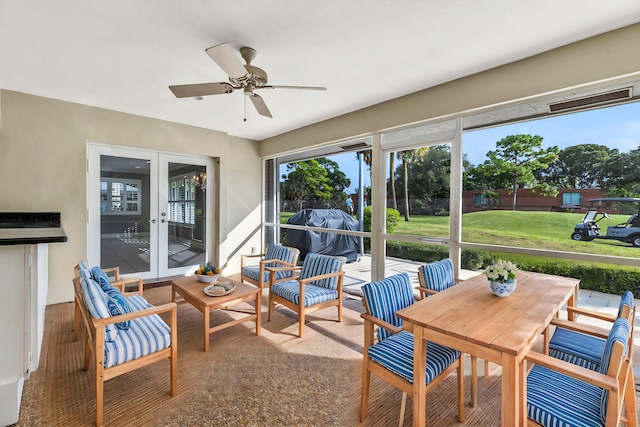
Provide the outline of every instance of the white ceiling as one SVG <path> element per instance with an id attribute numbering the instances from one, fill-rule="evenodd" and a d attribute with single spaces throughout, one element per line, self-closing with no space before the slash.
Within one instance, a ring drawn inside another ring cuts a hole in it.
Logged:
<path id="1" fill-rule="evenodd" d="M 475 0 L 139 0 L 88 1 L 84 0 L 0 0 L 0 88 L 224 131 L 233 135 L 259 140 L 520 59 L 640 21 L 640 1 L 636 0 Z M 224 42 L 238 48 L 249 45 L 259 52 L 253 64 L 268 72 L 270 85 L 326 86 L 327 92 L 279 89 L 259 91 L 274 116 L 273 120 L 258 115 L 249 101 L 245 121 L 242 91 L 206 97 L 202 100 L 174 98 L 168 85 L 228 81 L 221 69 L 205 53 L 206 48 Z"/>

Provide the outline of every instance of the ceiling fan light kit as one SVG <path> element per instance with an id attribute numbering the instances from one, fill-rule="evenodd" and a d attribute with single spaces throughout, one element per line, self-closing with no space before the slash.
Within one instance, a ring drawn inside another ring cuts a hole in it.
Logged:
<path id="1" fill-rule="evenodd" d="M 263 99 L 253 91 L 257 89 L 274 89 L 278 88 L 287 89 L 318 90 L 326 90 L 326 87 L 292 86 L 280 86 L 268 85 L 268 75 L 264 70 L 251 64 L 257 54 L 255 49 L 248 47 L 240 47 L 240 54 L 247 64 L 242 64 L 233 48 L 227 43 L 223 43 L 204 50 L 229 77 L 229 83 L 223 82 L 177 85 L 168 86 L 176 98 L 191 98 L 200 99 L 205 96 L 231 93 L 235 90 L 243 89 L 244 94 L 250 98 L 256 110 L 260 115 L 271 118 L 273 117 Z"/>

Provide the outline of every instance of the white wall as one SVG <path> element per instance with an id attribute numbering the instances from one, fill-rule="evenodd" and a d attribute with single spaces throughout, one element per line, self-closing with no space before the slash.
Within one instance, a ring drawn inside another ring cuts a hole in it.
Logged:
<path id="1" fill-rule="evenodd" d="M 59 211 L 69 242 L 52 244 L 49 249 L 49 283 L 48 304 L 73 300 L 72 281 L 74 264 L 87 257 L 86 237 L 86 170 L 87 142 L 133 147 L 171 153 L 192 154 L 220 158 L 219 228 L 221 249 L 219 262 L 228 264 L 226 272 L 232 273 L 239 270 L 239 255 L 250 251 L 250 246 L 256 246 L 260 236 L 254 232 L 260 221 L 252 213 L 259 212 L 261 201 L 261 167 L 257 142 L 229 136 L 221 132 L 158 120 L 5 90 L 0 90 L 0 176 L 4 185 L 0 186 L 0 211 Z M 251 216 L 253 223 L 238 227 L 246 216 Z"/>

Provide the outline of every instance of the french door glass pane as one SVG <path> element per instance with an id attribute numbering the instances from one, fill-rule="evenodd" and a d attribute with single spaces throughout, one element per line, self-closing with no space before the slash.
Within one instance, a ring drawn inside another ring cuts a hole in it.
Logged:
<path id="1" fill-rule="evenodd" d="M 206 260 L 206 236 L 205 232 L 206 216 L 206 166 L 168 162 L 168 190 L 166 210 L 162 211 L 167 215 L 162 220 L 168 222 L 167 245 L 168 243 L 167 264 L 168 268 L 174 268 L 197 264 L 204 264 Z"/>

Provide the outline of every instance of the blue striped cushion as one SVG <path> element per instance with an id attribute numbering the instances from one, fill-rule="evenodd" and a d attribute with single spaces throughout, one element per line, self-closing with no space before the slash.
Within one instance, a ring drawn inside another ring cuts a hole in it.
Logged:
<path id="1" fill-rule="evenodd" d="M 107 299 L 107 305 L 109 309 L 111 316 L 115 316 L 124 314 L 129 313 L 133 311 L 129 305 L 126 299 L 120 290 L 115 288 L 111 288 L 105 292 Z M 124 330 L 128 329 L 130 325 L 130 321 L 128 320 L 123 322 L 119 322 L 115 324 L 118 329 Z"/>
<path id="2" fill-rule="evenodd" d="M 312 255 L 308 254 L 304 262 L 300 275 L 300 279 L 305 279 L 324 274 L 336 273 L 342 269 L 342 262 L 333 257 L 314 254 Z M 330 289 L 337 289 L 337 276 L 310 282 L 314 284 L 314 285 Z"/>
<path id="3" fill-rule="evenodd" d="M 148 308 L 152 308 L 153 306 L 147 302 L 145 298 L 139 295 L 133 295 L 126 297 L 128 303 L 132 310 L 133 311 L 140 311 Z"/>
<path id="4" fill-rule="evenodd" d="M 85 305 L 92 317 L 97 319 L 102 318 L 109 318 L 111 315 L 107 303 L 107 299 L 105 294 L 100 287 L 94 280 L 82 277 L 81 279 L 81 285 L 83 298 Z M 118 328 L 113 324 L 105 325 L 105 342 L 114 341 L 118 334 Z"/>
<path id="5" fill-rule="evenodd" d="M 600 402 L 603 392 L 601 388 L 548 369 L 536 364 L 527 377 L 527 413 L 528 417 L 544 427 L 557 427 L 561 426 L 582 427 L 604 427 L 600 415 Z"/>
<path id="6" fill-rule="evenodd" d="M 413 290 L 407 273 L 401 273 L 376 282 L 372 282 L 364 285 L 362 288 L 364 295 L 368 313 L 377 318 L 398 327 L 402 327 L 402 320 L 395 315 L 397 311 L 413 304 L 414 300 Z M 378 340 L 381 341 L 392 333 L 383 328 L 377 328 Z"/>
<path id="7" fill-rule="evenodd" d="M 622 313 L 622 310 L 624 306 L 633 307 L 634 301 L 633 293 L 629 291 L 625 291 L 621 298 L 617 315 L 617 318 L 621 317 Z"/>
<path id="8" fill-rule="evenodd" d="M 170 346 L 171 342 L 171 333 L 169 328 L 165 322 L 157 315 L 152 315 L 131 320 L 130 328 L 127 330 L 120 330 L 115 341 L 105 343 L 105 349 L 104 366 L 107 368 L 150 354 Z M 145 306 L 149 306 L 143 298 L 139 296 L 133 296 L 128 298 L 129 303 L 135 306 L 146 308 Z"/>
<path id="9" fill-rule="evenodd" d="M 112 286 L 106 273 L 100 268 L 96 266 L 92 268 L 92 272 L 94 280 L 98 283 L 105 292 L 110 289 L 112 288 Z"/>
<path id="10" fill-rule="evenodd" d="M 79 269 L 78 272 L 78 277 L 83 278 L 90 279 L 88 280 L 93 280 L 93 276 L 90 269 Z"/>
<path id="11" fill-rule="evenodd" d="M 608 336 L 601 359 L 600 369 L 597 371 L 606 375 L 609 367 L 612 352 L 615 342 L 623 343 L 625 355 L 628 349 L 627 346 L 630 333 L 630 326 L 628 320 L 625 318 L 619 318 L 615 320 Z M 602 394 L 601 398 L 600 407 L 601 420 L 604 426 L 606 419 L 606 411 L 609 393 L 605 390 Z"/>
<path id="12" fill-rule="evenodd" d="M 305 284 L 304 301 L 304 305 L 305 307 L 314 305 L 322 302 L 334 300 L 338 299 L 338 291 L 335 289 L 330 289 L 308 283 Z M 300 304 L 300 291 L 299 282 L 295 280 L 274 284 L 271 289 L 272 293 L 296 304 Z"/>
<path id="13" fill-rule="evenodd" d="M 269 245 L 265 254 L 264 260 L 278 260 L 286 262 L 291 264 L 293 260 L 293 252 L 288 248 L 284 246 L 276 244 L 269 244 Z M 281 265 L 276 263 L 266 263 L 265 265 L 268 267 L 276 267 Z M 268 281 L 268 279 L 265 280 Z"/>
<path id="14" fill-rule="evenodd" d="M 389 337 L 369 348 L 368 353 L 370 359 L 374 361 L 403 378 L 408 382 L 413 383 L 413 354 L 414 338 L 412 334 L 405 331 L 389 336 Z M 429 342 L 426 343 L 427 350 L 426 367 L 426 384 L 428 384 L 457 359 L 461 355 L 458 351 Z"/>
<path id="15" fill-rule="evenodd" d="M 80 261 L 77 265 L 78 270 L 84 269 L 89 270 L 90 270 L 90 268 L 87 261 L 86 260 L 84 261 Z"/>
<path id="16" fill-rule="evenodd" d="M 445 258 L 445 259 L 423 265 L 419 267 L 424 278 L 426 288 L 439 292 L 444 290 L 456 284 L 454 274 L 454 268 L 452 260 L 449 258 Z"/>
<path id="17" fill-rule="evenodd" d="M 260 281 L 259 278 L 259 266 L 247 266 L 242 268 L 242 275 L 256 281 Z M 284 271 L 276 271 L 276 280 L 280 280 L 291 276 L 293 271 L 288 270 Z M 269 283 L 270 277 L 269 278 L 270 272 L 265 271 L 263 275 L 263 283 Z"/>
<path id="18" fill-rule="evenodd" d="M 605 339 L 557 327 L 549 343 L 549 355 L 556 358 L 593 370 L 597 370 L 600 366 L 601 359 L 606 341 Z"/>

